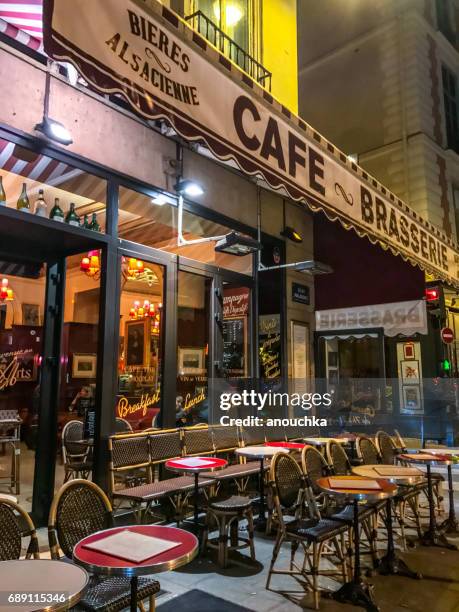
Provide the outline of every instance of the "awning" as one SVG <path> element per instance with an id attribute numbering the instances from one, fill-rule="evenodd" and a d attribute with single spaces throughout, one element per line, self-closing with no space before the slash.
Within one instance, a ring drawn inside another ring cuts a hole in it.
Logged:
<path id="1" fill-rule="evenodd" d="M 40 49 L 43 37 L 42 22 L 42 0 L 24 0 L 20 1 L 0 0 L 0 31 L 26 45 L 36 50 Z"/>
<path id="2" fill-rule="evenodd" d="M 343 339 L 359 340 L 360 339 L 370 338 L 377 339 L 379 334 L 373 333 L 361 333 L 363 334 L 355 333 L 349 334 L 343 333 L 339 333 L 341 334 L 336 333 L 336 334 L 320 336 L 326 340 Z"/>
<path id="3" fill-rule="evenodd" d="M 360 307 L 333 309 L 316 311 L 316 331 L 331 331 L 335 334 L 339 334 L 345 330 L 355 330 L 377 328 L 383 328 L 386 336 L 393 337 L 398 335 L 411 336 L 415 334 L 428 334 L 426 305 L 424 300 L 415 300 L 402 302 L 372 305 Z M 357 337 L 355 333 L 351 334 Z"/>
<path id="4" fill-rule="evenodd" d="M 165 6 L 154 0 L 44 0 L 44 40 L 46 52 L 54 59 L 73 63 L 90 85 L 102 93 L 122 93 L 137 113 L 148 119 L 165 118 L 183 138 L 202 143 L 219 159 L 235 161 L 243 172 L 260 178 L 273 188 L 295 200 L 303 202 L 313 211 L 322 210 L 330 220 L 338 220 L 346 227 L 419 266 L 438 278 L 459 287 L 458 256 L 457 246 L 439 230 L 423 219 L 303 121 L 279 103 L 266 91 Z"/>

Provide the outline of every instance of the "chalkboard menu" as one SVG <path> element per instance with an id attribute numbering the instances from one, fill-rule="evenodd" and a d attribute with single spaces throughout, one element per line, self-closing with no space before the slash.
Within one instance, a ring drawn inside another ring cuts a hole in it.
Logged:
<path id="1" fill-rule="evenodd" d="M 245 338 L 246 316 L 239 318 L 223 319 L 223 367 L 227 376 L 243 376 L 245 372 Z"/>
<path id="2" fill-rule="evenodd" d="M 280 323 L 280 314 L 274 314 L 272 315 L 261 315 L 259 318 L 259 341 L 260 363 L 260 375 L 262 379 L 278 379 L 281 375 L 281 346 Z"/>
<path id="3" fill-rule="evenodd" d="M 85 412 L 84 423 L 84 439 L 94 438 L 95 434 L 95 404 L 92 399 Z"/>

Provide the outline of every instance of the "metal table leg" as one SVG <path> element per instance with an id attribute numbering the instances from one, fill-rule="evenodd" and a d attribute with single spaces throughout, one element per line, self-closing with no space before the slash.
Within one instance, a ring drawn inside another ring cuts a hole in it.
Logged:
<path id="1" fill-rule="evenodd" d="M 452 466 L 448 464 L 447 468 L 448 472 L 448 483 L 449 505 L 449 516 L 440 526 L 441 531 L 447 534 L 455 535 L 459 535 L 459 524 L 456 518 L 454 503 L 454 494 L 452 472 Z"/>
<path id="2" fill-rule="evenodd" d="M 425 532 L 421 538 L 421 543 L 425 546 L 445 547 L 451 550 L 457 550 L 457 546 L 450 543 L 445 536 L 439 529 L 436 522 L 435 511 L 435 503 L 433 495 L 433 491 L 431 471 L 431 466 L 428 462 L 427 467 L 428 495 L 429 507 L 429 528 Z"/>

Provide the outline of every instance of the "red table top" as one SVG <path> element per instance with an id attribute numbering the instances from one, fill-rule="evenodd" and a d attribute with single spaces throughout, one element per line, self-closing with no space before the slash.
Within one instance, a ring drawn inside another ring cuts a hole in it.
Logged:
<path id="1" fill-rule="evenodd" d="M 178 459 L 168 460 L 165 464 L 166 468 L 177 471 L 191 472 L 210 471 L 221 469 L 227 466 L 228 462 L 224 459 L 212 457 L 193 457 L 185 457 Z"/>
<path id="2" fill-rule="evenodd" d="M 114 575 L 126 575 L 130 576 L 168 571 L 181 566 L 191 561 L 196 555 L 198 551 L 198 540 L 192 533 L 178 528 L 158 525 L 135 525 L 112 528 L 95 533 L 78 542 L 73 551 L 73 558 L 76 563 L 95 573 Z M 175 542 L 180 542 L 180 545 L 150 558 L 140 563 L 133 562 L 116 557 L 85 547 L 85 545 L 107 537 L 121 531 L 127 530 Z"/>
<path id="3" fill-rule="evenodd" d="M 300 449 L 304 448 L 307 444 L 296 442 L 289 442 L 281 441 L 279 442 L 269 442 L 265 443 L 265 447 L 266 446 L 291 449 Z"/>

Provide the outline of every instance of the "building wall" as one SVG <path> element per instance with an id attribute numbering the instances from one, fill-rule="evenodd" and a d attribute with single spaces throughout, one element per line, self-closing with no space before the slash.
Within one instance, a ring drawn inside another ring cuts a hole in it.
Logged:
<path id="1" fill-rule="evenodd" d="M 298 113 L 298 83 L 297 60 L 297 23 L 296 0 L 262 0 L 262 64 L 273 73 L 271 92 L 281 103 L 294 113 Z"/>
<path id="2" fill-rule="evenodd" d="M 50 102 L 50 116 L 69 127 L 74 142 L 66 149 L 89 160 L 135 179 L 165 190 L 173 191 L 171 177 L 164 172 L 166 159 L 175 158 L 176 146 L 174 141 L 156 132 L 132 115 L 110 104 L 102 97 L 78 86 L 74 87 L 57 75 L 51 77 Z M 254 181 L 235 171 L 190 150 L 186 149 L 184 155 L 184 176 L 202 182 L 205 187 L 205 193 L 198 203 L 254 228 L 257 224 L 257 187 Z M 5 47 L 0 46 L 0 79 L 4 82 L 10 82 L 10 75 L 15 74 L 15 87 L 0 88 L 0 123 L 10 126 L 28 134 L 34 134 L 34 127 L 42 118 L 45 75 L 43 67 L 30 59 Z M 306 210 L 293 205 L 288 207 L 288 222 L 303 234 L 304 240 L 301 245 L 287 244 L 287 261 L 298 261 L 312 258 L 313 247 L 312 232 L 312 215 Z M 273 192 L 261 190 L 262 230 L 281 240 L 283 198 Z M 289 335 L 291 318 L 308 322 L 313 318 L 313 300 L 310 307 L 294 305 L 289 299 L 286 320 Z M 288 288 L 293 279 L 310 285 L 312 294 L 312 281 L 301 274 L 293 272 L 288 275 Z"/>
<path id="3" fill-rule="evenodd" d="M 436 28 L 435 2 L 404 0 L 371 3 L 371 16 L 368 4 L 360 0 L 352 3 L 352 7 L 334 0 L 323 0 L 320 13 L 316 10 L 307 18 L 312 2 L 302 3 L 303 11 L 299 16 L 300 29 L 299 76 L 300 114 L 348 154 L 357 154 L 360 164 L 419 213 L 451 236 L 456 233 L 452 186 L 459 181 L 455 160 L 458 154 L 446 150 L 446 139 L 441 68 L 444 63 L 459 75 L 459 52 Z M 308 39 L 312 30 L 316 39 L 324 40 L 319 57 Z M 325 35 L 337 27 L 336 37 L 327 39 Z"/>

